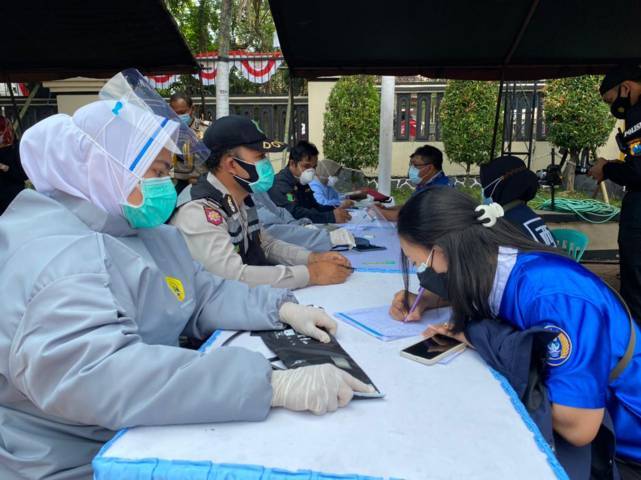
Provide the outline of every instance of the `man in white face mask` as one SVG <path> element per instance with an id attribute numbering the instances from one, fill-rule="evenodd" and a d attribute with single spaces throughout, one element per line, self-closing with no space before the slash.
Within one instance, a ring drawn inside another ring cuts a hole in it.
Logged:
<path id="1" fill-rule="evenodd" d="M 304 141 L 299 141 L 290 151 L 288 165 L 276 175 L 273 187 L 269 191 L 269 195 L 275 204 L 288 210 L 295 219 L 308 218 L 315 223 L 344 223 L 352 219 L 345 208 L 319 204 L 316 200 L 310 184 L 315 179 L 318 160 L 318 151 L 314 144 Z"/>

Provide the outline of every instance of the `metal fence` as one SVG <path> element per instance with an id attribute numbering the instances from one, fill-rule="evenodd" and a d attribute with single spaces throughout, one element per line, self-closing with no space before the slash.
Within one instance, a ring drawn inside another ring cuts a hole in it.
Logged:
<path id="1" fill-rule="evenodd" d="M 247 117 L 257 122 L 266 135 L 270 138 L 282 141 L 285 137 L 287 102 L 287 97 L 271 97 L 263 96 L 247 97 L 237 96 L 230 98 L 230 113 Z M 293 141 L 308 140 L 309 136 L 308 102 L 306 97 L 296 97 L 294 101 L 293 116 Z M 215 97 L 205 97 L 205 116 L 207 120 L 215 119 Z M 200 99 L 195 97 L 194 102 L 200 104 Z"/>
<path id="2" fill-rule="evenodd" d="M 245 116 L 257 122 L 268 137 L 279 140 L 283 140 L 285 136 L 285 127 L 287 104 L 287 97 L 232 97 L 230 99 L 230 113 Z M 51 115 L 58 113 L 58 109 L 55 97 L 44 99 L 34 98 L 22 120 L 23 129 L 27 129 L 37 122 Z M 309 139 L 309 126 L 307 97 L 296 97 L 294 102 L 293 115 L 293 124 L 294 128 L 293 137 L 294 141 Z M 13 122 L 15 118 L 15 110 L 9 97 L 0 97 L 0 113 Z M 215 97 L 205 97 L 205 115 L 208 120 L 215 118 Z M 26 97 L 16 97 L 16 102 L 19 110 L 24 104 Z M 193 102 L 198 106 L 200 105 L 200 98 L 196 97 Z"/>
<path id="3" fill-rule="evenodd" d="M 39 121 L 58 112 L 57 104 L 55 98 L 34 98 L 21 121 L 22 127 L 25 130 Z M 10 97 L 0 97 L 0 114 L 8 118 L 13 123 L 17 117 Z M 15 97 L 17 106 L 19 110 L 23 107 L 27 97 Z"/>
<path id="4" fill-rule="evenodd" d="M 394 141 L 421 141 L 428 142 L 441 141 L 440 105 L 445 91 L 434 91 L 434 85 L 430 91 L 421 91 L 401 92 L 396 94 L 396 99 L 394 121 Z M 517 90 L 506 92 L 509 98 L 505 120 L 507 125 L 513 128 L 505 128 L 504 137 L 506 141 L 510 138 L 514 141 L 529 141 L 531 120 L 534 118 L 533 130 L 532 135 L 535 140 L 542 141 L 546 140 L 546 128 L 544 106 L 544 94 L 537 88 L 536 93 L 530 84 Z"/>

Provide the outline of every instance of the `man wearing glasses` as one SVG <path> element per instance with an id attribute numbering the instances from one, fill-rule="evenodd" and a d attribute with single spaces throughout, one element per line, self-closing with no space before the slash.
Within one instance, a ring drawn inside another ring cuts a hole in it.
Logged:
<path id="1" fill-rule="evenodd" d="M 410 157 L 408 176 L 408 180 L 415 188 L 414 195 L 431 186 L 450 186 L 450 180 L 445 174 L 442 169 L 443 159 L 443 154 L 438 148 L 428 145 L 424 145 L 416 150 Z M 377 204 L 376 206 L 385 219 L 389 221 L 397 221 L 399 212 L 402 206 L 385 207 Z"/>

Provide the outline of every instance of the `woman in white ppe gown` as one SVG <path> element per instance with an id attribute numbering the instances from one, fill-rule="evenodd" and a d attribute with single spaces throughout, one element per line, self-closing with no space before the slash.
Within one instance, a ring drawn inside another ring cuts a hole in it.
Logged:
<path id="1" fill-rule="evenodd" d="M 163 224 L 175 206 L 175 192 L 168 175 L 176 123 L 122 102 L 100 101 L 83 107 L 71 117 L 59 113 L 40 122 L 26 132 L 20 145 L 23 165 L 36 190 L 23 191 L 0 218 L 0 478 L 55 479 L 91 478 L 91 459 L 116 430 L 131 426 L 265 419 L 272 406 L 323 413 L 349 403 L 354 390 L 370 391 L 368 387 L 330 365 L 274 373 L 263 356 L 240 348 L 224 347 L 205 354 L 177 347 L 180 334 L 204 340 L 216 329 L 262 330 L 283 328 L 285 323 L 299 331 L 322 340 L 337 327 L 321 310 L 300 306 L 289 291 L 248 285 L 212 276 L 192 260 L 178 230 Z"/>

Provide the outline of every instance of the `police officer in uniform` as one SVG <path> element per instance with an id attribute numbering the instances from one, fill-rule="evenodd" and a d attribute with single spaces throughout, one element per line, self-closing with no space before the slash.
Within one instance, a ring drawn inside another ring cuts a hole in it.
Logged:
<path id="1" fill-rule="evenodd" d="M 313 253 L 306 249 L 274 238 L 262 229 L 251 194 L 255 191 L 263 193 L 273 185 L 274 174 L 271 163 L 266 157 L 265 153 L 282 151 L 286 145 L 280 142 L 269 140 L 256 124 L 245 117 L 232 115 L 217 120 L 206 132 L 204 142 L 213 151 L 207 162 L 210 173 L 201 177 L 196 184 L 184 190 L 178 202 L 178 209 L 171 221 L 182 233 L 194 258 L 203 264 L 207 270 L 224 278 L 239 280 L 253 286 L 262 284 L 288 288 L 299 288 L 310 285 L 343 283 L 352 271 L 348 260 L 337 252 Z"/>
<path id="2" fill-rule="evenodd" d="M 619 233 L 618 237 L 621 285 L 621 293 L 637 321 L 641 321 L 641 100 L 641 69 L 637 66 L 618 66 L 606 74 L 599 89 L 604 101 L 611 105 L 611 113 L 617 118 L 625 121 L 625 130 L 617 135 L 617 142 L 625 158 L 623 162 L 614 160 L 610 161 L 599 158 L 588 174 L 599 182 L 608 179 L 626 188 L 626 193 L 623 199 L 619 222 Z"/>
<path id="3" fill-rule="evenodd" d="M 318 162 L 318 151 L 314 144 L 304 141 L 299 141 L 290 151 L 288 165 L 277 174 L 273 187 L 269 191 L 269 195 L 275 204 L 288 210 L 295 219 L 308 218 L 315 223 L 346 223 L 352 218 L 345 208 L 321 205 L 316 201 L 313 191 L 309 185 L 316 176 L 315 169 Z"/>
<path id="4" fill-rule="evenodd" d="M 503 207 L 505 219 L 521 230 L 527 237 L 545 245 L 554 247 L 556 243 L 550 231 L 542 218 L 535 213 L 526 203 L 535 197 L 538 189 L 538 179 L 535 173 L 529 170 L 520 158 L 508 154 L 495 159 L 491 162 L 480 167 L 480 178 L 484 196 L 489 201 L 498 203 Z"/>
<path id="5" fill-rule="evenodd" d="M 185 93 L 178 92 L 171 95 L 169 103 L 171 108 L 178 116 L 181 122 L 190 127 L 195 133 L 198 139 L 202 140 L 205 132 L 210 123 L 204 120 L 200 120 L 194 116 L 193 99 Z M 188 147 L 183 148 L 182 155 L 175 155 L 173 159 L 174 161 L 173 175 L 176 182 L 176 189 L 179 194 L 187 185 L 195 183 L 200 175 L 206 173 L 206 168 L 195 164 L 193 157 Z"/>

